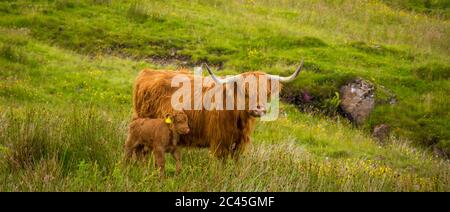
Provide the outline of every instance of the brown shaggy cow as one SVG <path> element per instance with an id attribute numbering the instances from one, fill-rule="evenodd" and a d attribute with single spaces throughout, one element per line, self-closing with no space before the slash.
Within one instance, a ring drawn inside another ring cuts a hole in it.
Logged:
<path id="1" fill-rule="evenodd" d="M 172 154 L 176 161 L 176 173 L 178 174 L 181 169 L 180 153 L 177 147 L 180 135 L 189 133 L 188 120 L 186 115 L 182 112 L 177 111 L 172 115 L 166 115 L 166 119 L 159 119 L 139 118 L 135 119 L 130 123 L 128 135 L 125 145 L 126 156 L 128 160 L 134 155 L 142 159 L 149 150 L 152 151 L 157 166 L 160 170 L 162 176 L 164 173 L 165 159 L 164 155 L 166 152 Z"/>
<path id="2" fill-rule="evenodd" d="M 189 119 L 190 134 L 181 136 L 180 145 L 188 146 L 209 147 L 211 153 L 216 156 L 222 158 L 229 156 L 239 156 L 248 144 L 251 142 L 250 137 L 255 125 L 255 118 L 265 114 L 265 105 L 258 105 L 256 109 L 235 110 L 206 110 L 202 108 L 199 110 L 184 110 Z M 185 71 L 176 71 L 156 70 L 144 69 L 137 77 L 134 85 L 133 98 L 133 117 L 147 117 L 154 118 L 169 113 L 173 110 L 171 103 L 171 95 L 179 88 L 170 86 L 172 78 L 179 74 L 185 74 L 193 83 L 194 77 L 192 73 Z M 268 80 L 278 80 L 282 82 L 292 81 L 299 73 L 302 67 L 303 62 L 290 77 L 281 77 L 267 74 L 263 72 L 249 72 L 238 75 L 245 77 L 251 75 L 259 79 L 258 76 L 265 75 Z M 220 79 L 214 75 L 207 65 L 205 66 L 212 78 L 217 84 L 234 83 L 235 77 Z M 213 88 L 206 86 L 201 89 L 203 93 Z M 246 99 L 250 95 L 246 89 L 245 93 Z M 226 93 L 224 87 L 224 105 Z M 267 93 L 271 93 L 269 87 Z"/>

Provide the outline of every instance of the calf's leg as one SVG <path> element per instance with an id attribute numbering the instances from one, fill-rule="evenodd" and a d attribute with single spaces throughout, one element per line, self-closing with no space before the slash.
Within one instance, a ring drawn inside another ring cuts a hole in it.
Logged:
<path id="1" fill-rule="evenodd" d="M 132 158 L 135 152 L 136 144 L 136 137 L 135 139 L 132 135 L 128 135 L 124 146 L 125 148 L 125 156 L 126 160 L 128 160 Z"/>
<path id="2" fill-rule="evenodd" d="M 155 164 L 157 168 L 158 168 L 160 173 L 160 177 L 163 177 L 164 175 L 165 164 L 165 160 L 164 153 L 165 153 L 164 149 L 158 147 L 153 149 L 153 153 L 155 161 Z"/>
<path id="3" fill-rule="evenodd" d="M 172 153 L 173 156 L 176 162 L 176 174 L 178 175 L 180 173 L 181 169 L 181 155 L 180 151 L 176 148 Z"/>

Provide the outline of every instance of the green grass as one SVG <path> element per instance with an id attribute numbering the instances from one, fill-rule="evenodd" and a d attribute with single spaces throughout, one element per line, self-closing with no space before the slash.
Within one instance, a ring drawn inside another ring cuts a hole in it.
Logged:
<path id="1" fill-rule="evenodd" d="M 96 107 L 83 107 L 73 106 L 68 109 L 55 108 L 51 105 L 2 109 L 0 134 L 2 159 L 0 177 L 1 185 L 0 190 L 7 191 L 449 191 L 450 173 L 448 163 L 425 152 L 412 148 L 403 141 L 393 140 L 391 144 L 381 147 L 357 129 L 352 129 L 347 121 L 334 122 L 324 117 L 299 113 L 296 109 L 285 105 L 284 110 L 288 115 L 275 122 L 260 122 L 253 137 L 255 143 L 239 161 L 229 160 L 225 162 L 211 157 L 206 149 L 182 149 L 183 170 L 180 175 L 175 175 L 175 162 L 169 156 L 166 179 L 160 180 L 157 172 L 150 160 L 145 163 L 125 163 L 123 149 L 129 112 L 125 110 L 108 113 Z"/>
<path id="2" fill-rule="evenodd" d="M 445 1 L 432 1 L 431 12 L 411 7 L 403 1 L 392 1 L 387 5 L 379 1 L 243 1 L 122 1 L 106 0 L 86 1 L 57 0 L 53 1 L 20 1 L 0 2 L 0 166 L 0 190 L 5 191 L 307 191 L 450 191 L 450 172 L 448 160 L 434 157 L 429 149 L 416 147 L 435 145 L 450 150 L 450 121 L 448 101 L 450 94 L 449 72 L 450 25 L 447 19 Z M 288 94 L 294 95 L 301 90 L 308 90 L 317 100 L 311 106 L 319 108 L 334 97 L 339 88 L 347 80 L 360 75 L 376 84 L 378 106 L 362 129 L 357 129 L 341 117 L 327 117 L 320 113 L 301 113 L 291 105 L 283 104 L 283 116 L 275 122 L 260 122 L 253 136 L 253 146 L 240 161 L 222 162 L 211 157 L 205 149 L 182 149 L 183 171 L 178 177 L 174 175 L 174 160 L 168 160 L 168 177 L 161 182 L 150 163 L 124 164 L 123 147 L 127 124 L 131 116 L 131 102 L 132 82 L 141 68 L 173 68 L 197 64 L 206 61 L 222 69 L 224 73 L 237 73 L 249 70 L 263 70 L 270 73 L 289 74 L 301 58 L 305 59 L 306 70 L 294 83 L 287 85 Z M 380 146 L 370 138 L 370 128 L 379 123 L 389 123 L 394 132 L 387 145 Z M 399 101 L 396 105 L 386 104 L 393 93 Z"/>

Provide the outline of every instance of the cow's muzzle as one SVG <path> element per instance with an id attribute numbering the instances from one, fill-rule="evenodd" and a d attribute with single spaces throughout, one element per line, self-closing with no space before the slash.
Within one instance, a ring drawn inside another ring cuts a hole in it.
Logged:
<path id="1" fill-rule="evenodd" d="M 256 109 L 250 110 L 249 111 L 250 115 L 256 117 L 260 117 L 266 114 L 267 111 L 265 107 L 263 106 L 258 106 L 260 105 L 256 106 Z"/>

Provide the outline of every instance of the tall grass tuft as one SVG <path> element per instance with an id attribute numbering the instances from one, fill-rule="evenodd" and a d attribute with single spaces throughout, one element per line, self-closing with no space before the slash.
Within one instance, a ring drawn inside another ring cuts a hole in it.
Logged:
<path id="1" fill-rule="evenodd" d="M 62 112 L 57 112 L 43 108 L 38 111 L 34 110 L 20 111 L 10 110 L 3 115 L 5 126 L 1 130 L 1 136 L 4 153 L 3 157 L 9 170 L 32 169 L 42 161 L 49 160 L 56 160 L 61 166 L 62 171 L 66 173 L 77 168 L 79 161 L 94 162 L 100 165 L 102 170 L 108 170 L 114 165 L 113 159 L 119 156 L 114 153 L 121 153 L 113 150 L 114 149 L 120 148 L 120 141 L 123 140 L 123 132 L 107 118 L 100 115 L 94 110 L 84 110 L 74 109 Z"/>
<path id="2" fill-rule="evenodd" d="M 144 22 L 148 20 L 150 20 L 158 22 L 163 22 L 164 20 L 163 15 L 162 15 L 160 10 L 156 10 L 156 6 L 157 2 L 149 1 L 151 2 L 140 0 L 136 0 L 131 3 L 129 8 L 127 12 L 127 15 L 129 18 L 138 22 Z"/>

